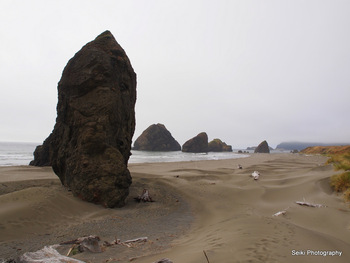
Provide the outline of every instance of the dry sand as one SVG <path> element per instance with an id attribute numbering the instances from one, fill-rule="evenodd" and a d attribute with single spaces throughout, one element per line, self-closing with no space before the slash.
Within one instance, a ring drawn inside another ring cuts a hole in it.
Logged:
<path id="1" fill-rule="evenodd" d="M 203 250 L 208 255 L 209 262 L 350 262 L 350 212 L 349 205 L 345 204 L 341 196 L 333 193 L 329 186 L 329 177 L 335 173 L 330 165 L 325 166 L 326 157 L 292 154 L 254 154 L 250 157 L 241 159 L 172 163 L 130 164 L 133 181 L 127 205 L 121 209 L 105 209 L 99 206 L 83 202 L 74 197 L 62 187 L 50 168 L 24 167 L 0 167 L 0 257 L 7 258 L 18 256 L 26 251 L 35 251 L 45 246 L 87 235 L 99 235 L 102 240 L 111 241 L 116 237 L 123 240 L 147 236 L 149 241 L 131 248 L 119 245 L 108 248 L 104 252 L 96 254 L 86 252 L 73 256 L 87 262 L 129 262 L 130 258 L 135 258 L 132 262 L 149 263 L 167 257 L 176 262 L 207 262 Z M 146 187 L 157 202 L 151 203 L 135 203 L 132 199 L 143 191 Z M 342 256 L 307 255 L 308 250 L 318 254 L 326 251 L 340 251 Z M 317 208 L 298 206 L 295 201 L 305 201 L 312 203 L 325 205 L 325 207 Z M 256 182 L 249 175 L 256 170 L 262 174 Z M 286 209 L 286 214 L 275 217 L 271 215 Z M 66 253 L 69 247 L 65 246 L 59 252 Z M 236 168 L 239 163 L 243 166 L 242 170 Z M 293 255 L 298 251 L 306 255 Z"/>

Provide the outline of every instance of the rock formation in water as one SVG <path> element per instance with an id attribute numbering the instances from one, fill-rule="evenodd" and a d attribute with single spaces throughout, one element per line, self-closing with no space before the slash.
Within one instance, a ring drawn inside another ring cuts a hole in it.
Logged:
<path id="1" fill-rule="evenodd" d="M 52 132 L 41 147 L 37 148 L 34 154 L 35 158 L 33 164 L 40 163 L 39 160 L 48 160 L 54 171 L 60 179 L 63 185 L 70 189 L 75 195 L 86 201 L 102 204 L 107 207 L 119 207 L 124 205 L 132 180 L 127 166 L 130 155 L 132 138 L 135 127 L 136 75 L 125 52 L 117 42 L 110 32 L 106 31 L 91 42 L 87 44 L 69 61 L 64 70 L 58 86 L 57 121 Z"/>
<path id="2" fill-rule="evenodd" d="M 232 152 L 232 147 L 231 145 L 227 145 L 224 141 L 223 143 L 220 139 L 215 139 L 208 143 L 208 151 L 211 152 Z"/>
<path id="3" fill-rule="evenodd" d="M 136 140 L 134 144 L 133 150 L 152 151 L 181 151 L 181 146 L 173 137 L 163 124 L 157 123 L 159 124 L 153 124 L 146 129 Z"/>
<path id="4" fill-rule="evenodd" d="M 254 152 L 255 153 L 270 153 L 270 149 L 266 140 L 262 142 L 257 146 L 257 147 Z"/>
<path id="5" fill-rule="evenodd" d="M 204 132 L 201 133 L 189 140 L 184 143 L 182 147 L 182 152 L 202 153 L 204 153 L 208 152 L 208 137 L 206 133 Z"/>

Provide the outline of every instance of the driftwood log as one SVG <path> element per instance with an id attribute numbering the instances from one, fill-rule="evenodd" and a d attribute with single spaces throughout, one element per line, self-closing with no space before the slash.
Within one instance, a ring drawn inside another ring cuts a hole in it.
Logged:
<path id="1" fill-rule="evenodd" d="M 314 204 L 302 201 L 296 201 L 296 204 L 303 206 L 305 206 L 317 208 L 324 207 L 324 205 L 318 204 Z"/>
<path id="2" fill-rule="evenodd" d="M 138 238 L 130 240 L 122 241 L 119 239 L 117 239 L 112 242 L 104 241 L 104 246 L 106 247 L 110 247 L 116 245 L 123 245 L 129 247 L 134 247 L 135 245 L 143 243 L 148 241 L 148 237 L 141 237 L 139 238 Z"/>
<path id="3" fill-rule="evenodd" d="M 276 217 L 281 215 L 285 215 L 287 211 L 285 210 L 281 210 L 283 211 L 280 211 L 272 215 L 272 216 Z"/>
<path id="4" fill-rule="evenodd" d="M 31 263 L 35 262 L 42 263 L 50 262 L 71 263 L 83 263 L 85 262 L 76 259 L 61 255 L 56 249 L 58 245 L 53 245 L 51 246 L 46 246 L 42 249 L 35 252 L 27 252 L 22 255 L 18 260 L 5 261 L 5 262 L 14 263 Z"/>
<path id="5" fill-rule="evenodd" d="M 164 258 L 158 261 L 152 262 L 155 263 L 173 263 L 173 261 L 171 261 L 171 260 L 167 258 Z"/>
<path id="6" fill-rule="evenodd" d="M 135 243 L 136 244 L 139 244 L 145 242 L 149 241 L 148 240 L 148 238 L 146 237 L 142 237 L 134 239 L 130 240 L 127 240 L 123 242 L 118 243 L 116 244 L 120 244 L 128 247 L 133 247 Z"/>
<path id="7" fill-rule="evenodd" d="M 133 198 L 138 202 L 154 202 L 154 201 L 150 195 L 148 190 L 146 189 L 144 189 L 142 193 L 142 194 L 137 197 Z"/>

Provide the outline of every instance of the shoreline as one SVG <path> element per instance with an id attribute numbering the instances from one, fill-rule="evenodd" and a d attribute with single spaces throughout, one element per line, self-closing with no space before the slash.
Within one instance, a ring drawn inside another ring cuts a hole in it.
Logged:
<path id="1" fill-rule="evenodd" d="M 204 251 L 212 262 L 224 262 L 228 260 L 244 262 L 319 262 L 320 258 L 316 256 L 300 256 L 292 255 L 292 251 L 313 250 L 342 251 L 342 256 L 332 257 L 332 262 L 343 262 L 350 259 L 350 254 L 345 249 L 350 246 L 350 221 L 348 217 L 350 210 L 339 195 L 334 194 L 328 183 L 328 178 L 335 173 L 330 165 L 325 166 L 326 157 L 283 153 L 281 154 L 253 154 L 246 158 L 181 162 L 128 164 L 133 180 L 126 206 L 120 209 L 107 209 L 78 200 L 61 187 L 57 176 L 47 168 L 21 166 L 17 167 L 0 167 L 0 184 L 11 184 L 13 191 L 0 195 L 0 236 L 7 237 L 0 239 L 1 255 L 5 258 L 15 257 L 10 253 L 20 254 L 26 251 L 35 251 L 49 245 L 77 238 L 86 235 L 99 235 L 103 241 L 112 241 L 115 237 L 124 240 L 147 236 L 150 241 L 134 249 L 117 246 L 97 254 L 86 252 L 74 256 L 74 258 L 89 262 L 117 262 L 118 258 L 124 262 L 135 257 L 134 262 L 153 262 L 165 257 L 169 258 L 175 262 L 205 262 Z M 156 203 L 136 203 L 131 199 L 141 193 L 143 188 L 148 188 Z M 322 208 L 301 207 L 294 203 L 304 199 L 309 202 L 324 204 Z M 34 217 L 31 222 L 25 222 L 31 214 L 31 210 L 17 204 L 25 204 L 24 199 L 28 201 L 33 211 L 40 211 L 40 217 Z M 36 185 L 20 190 L 23 177 L 29 182 L 35 178 Z M 249 176 L 255 169 L 261 173 L 259 180 L 255 181 Z M 39 226 L 30 232 L 23 231 L 34 222 Z M 280 210 L 286 210 L 286 214 L 276 217 L 271 216 Z M 9 242 L 10 234 L 15 229 L 13 241 Z M 50 216 L 58 210 L 61 216 Z M 14 181 L 7 178 L 12 175 L 17 176 Z M 243 166 L 242 170 L 237 168 L 238 163 Z M 15 221 L 14 215 L 23 219 Z M 37 235 L 36 242 L 32 237 Z M 53 225 L 55 230 L 51 231 Z"/>

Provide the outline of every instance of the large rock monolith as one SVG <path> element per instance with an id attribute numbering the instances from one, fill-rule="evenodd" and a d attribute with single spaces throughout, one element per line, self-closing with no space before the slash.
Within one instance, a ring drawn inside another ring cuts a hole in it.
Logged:
<path id="1" fill-rule="evenodd" d="M 180 151 L 181 147 L 180 145 L 166 128 L 163 124 L 157 123 L 159 124 L 152 124 L 138 137 L 134 143 L 133 150 L 152 151 Z"/>
<path id="2" fill-rule="evenodd" d="M 202 153 L 207 153 L 208 151 L 208 137 L 206 133 L 205 132 L 201 132 L 203 133 L 200 133 L 196 136 L 190 139 L 183 144 L 182 148 L 182 152 Z"/>
<path id="3" fill-rule="evenodd" d="M 255 153 L 270 153 L 270 150 L 267 142 L 266 140 L 262 142 L 256 147 L 256 148 L 254 152 Z"/>
<path id="4" fill-rule="evenodd" d="M 53 169 L 60 179 L 63 185 L 70 189 L 75 195 L 86 201 L 102 204 L 107 207 L 120 207 L 124 205 L 132 180 L 127 166 L 130 155 L 132 138 L 135 127 L 136 75 L 126 54 L 110 32 L 106 31 L 87 44 L 69 61 L 64 70 L 58 86 L 58 93 L 57 116 L 55 127 L 50 135 L 39 149 L 44 153 L 50 155 L 49 159 Z M 46 159 L 38 153 L 35 159 Z"/>

